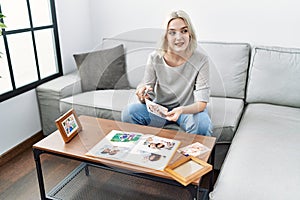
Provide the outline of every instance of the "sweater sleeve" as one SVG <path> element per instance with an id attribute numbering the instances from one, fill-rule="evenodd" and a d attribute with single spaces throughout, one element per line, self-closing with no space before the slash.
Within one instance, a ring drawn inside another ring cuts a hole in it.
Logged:
<path id="1" fill-rule="evenodd" d="M 153 54 L 150 54 L 148 58 L 147 63 L 145 67 L 145 69 L 144 76 L 142 81 L 137 87 L 137 88 L 141 87 L 145 85 L 147 85 L 153 88 L 155 87 L 155 85 L 157 78 L 155 68 L 155 63 L 154 59 Z M 152 91 L 148 93 L 153 100 L 154 98 L 154 92 Z"/>
<path id="2" fill-rule="evenodd" d="M 207 59 L 200 69 L 197 76 L 195 84 L 194 93 L 194 100 L 196 101 L 209 102 L 210 93 L 209 78 L 209 62 Z"/>

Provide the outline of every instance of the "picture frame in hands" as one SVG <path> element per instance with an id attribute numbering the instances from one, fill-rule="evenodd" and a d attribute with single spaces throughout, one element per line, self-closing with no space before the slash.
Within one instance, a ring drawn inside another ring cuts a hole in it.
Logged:
<path id="1" fill-rule="evenodd" d="M 172 164 L 167 166 L 164 171 L 168 173 L 171 177 L 183 185 L 186 186 L 195 180 L 199 179 L 199 178 L 212 170 L 212 165 L 209 164 L 193 156 L 188 156 L 180 159 L 176 161 Z"/>
<path id="2" fill-rule="evenodd" d="M 82 130 L 82 127 L 80 122 L 76 114 L 74 109 L 71 109 L 68 111 L 63 115 L 55 121 L 57 127 L 62 136 L 63 139 L 65 143 L 67 143 Z"/>

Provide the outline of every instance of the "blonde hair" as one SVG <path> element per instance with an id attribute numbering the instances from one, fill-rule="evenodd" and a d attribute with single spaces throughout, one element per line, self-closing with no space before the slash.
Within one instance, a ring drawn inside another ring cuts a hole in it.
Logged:
<path id="1" fill-rule="evenodd" d="M 187 13 L 181 10 L 177 10 L 179 11 L 174 11 L 169 14 L 166 20 L 165 27 L 165 31 L 161 39 L 160 47 L 159 52 L 162 57 L 166 52 L 168 48 L 167 32 L 168 32 L 167 28 L 168 28 L 170 22 L 175 19 L 179 19 L 178 18 L 183 20 L 187 26 L 188 31 L 190 36 L 190 40 L 189 45 L 187 50 L 190 52 L 194 52 L 194 51 L 197 47 L 197 40 L 193 25 L 192 24 L 190 18 Z"/>

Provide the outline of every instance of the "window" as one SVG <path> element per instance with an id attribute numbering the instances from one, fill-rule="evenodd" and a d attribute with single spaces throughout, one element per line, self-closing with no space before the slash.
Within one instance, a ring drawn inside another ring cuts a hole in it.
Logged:
<path id="1" fill-rule="evenodd" d="M 0 38 L 0 50 L 1 54 L 0 63 L 0 102 L 34 88 L 40 84 L 62 75 L 62 69 L 59 46 L 57 26 L 55 10 L 54 0 L 1 0 L 0 10 L 6 17 L 2 19 L 7 27 L 2 32 L 3 35 Z"/>

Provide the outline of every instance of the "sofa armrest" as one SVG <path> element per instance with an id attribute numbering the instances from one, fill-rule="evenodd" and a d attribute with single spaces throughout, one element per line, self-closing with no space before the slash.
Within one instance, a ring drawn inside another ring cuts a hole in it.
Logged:
<path id="1" fill-rule="evenodd" d="M 57 78 L 45 83 L 41 85 L 36 88 L 37 96 L 39 104 L 41 118 L 43 130 L 44 135 L 47 135 L 51 133 L 56 130 L 55 120 L 61 115 L 60 110 L 60 106 L 59 106 L 61 98 L 65 98 L 82 92 L 81 85 L 81 80 L 78 71 L 75 71 L 71 73 Z"/>
<path id="2" fill-rule="evenodd" d="M 82 92 L 81 85 L 81 80 L 78 72 L 77 70 L 73 72 L 62 76 L 47 82 L 41 85 L 36 88 L 37 92 L 40 92 L 45 94 L 46 95 L 51 95 L 52 98 L 64 98 L 72 95 L 77 94 Z M 52 96 L 55 95 L 55 97 Z"/>

